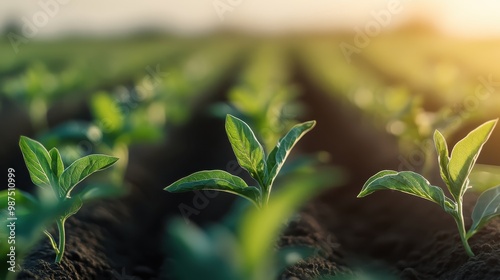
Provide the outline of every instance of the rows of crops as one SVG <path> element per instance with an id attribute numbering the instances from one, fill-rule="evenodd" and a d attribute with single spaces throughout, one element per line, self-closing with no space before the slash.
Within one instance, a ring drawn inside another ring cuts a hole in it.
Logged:
<path id="1" fill-rule="evenodd" d="M 407 270 L 394 273 L 395 263 L 390 254 L 382 256 L 374 248 L 361 248 L 348 243 L 347 231 L 332 232 L 340 227 L 321 223 L 325 217 L 311 210 L 318 226 L 303 225 L 299 218 L 290 219 L 320 193 L 348 195 L 359 190 L 374 166 L 404 159 L 411 162 L 410 169 L 432 179 L 439 178 L 439 165 L 432 140 L 436 129 L 444 133 L 450 147 L 478 124 L 498 117 L 500 98 L 495 78 L 500 72 L 489 62 L 496 57 L 495 42 L 466 42 L 445 40 L 423 35 L 394 34 L 379 37 L 347 61 L 339 47 L 343 37 L 271 40 L 255 40 L 225 37 L 200 39 L 152 38 L 139 40 L 32 42 L 14 56 L 7 42 L 0 42 L 0 129 L 4 130 L 0 153 L 2 170 L 8 170 L 16 193 L 15 204 L 6 204 L 14 188 L 2 190 L 0 197 L 6 201 L 1 221 L 7 223 L 9 215 L 17 217 L 15 257 L 12 266 L 11 245 L 1 242 L 2 279 L 64 279 L 123 279 L 129 275 L 141 279 L 272 279 L 279 277 L 353 279 L 369 273 L 377 280 L 404 274 Z M 494 131 L 470 177 L 471 186 L 483 192 L 499 183 L 499 131 Z M 365 141 L 380 144 L 384 138 L 392 140 L 383 147 L 401 156 L 393 159 L 359 158 L 358 171 L 344 159 L 330 157 L 360 149 L 353 144 Z M 326 124 L 345 123 L 349 132 L 332 126 L 328 134 L 314 134 L 316 122 Z M 326 201 L 336 216 L 350 210 Z M 370 267 L 377 259 L 386 262 L 386 266 L 373 272 Z M 322 100 L 324 107 L 332 105 L 332 111 L 321 111 L 312 100 Z M 3 241 L 13 234 L 4 225 L 0 233 Z M 238 200 L 229 195 L 216 196 L 214 190 L 239 195 Z M 498 236 L 498 222 L 486 230 Z M 64 226 L 66 219 L 67 245 L 65 249 Z M 340 196 L 336 201 L 351 201 L 355 196 L 344 199 Z M 361 124 L 347 118 L 354 114 Z M 199 227 L 189 223 L 192 219 L 203 225 Z M 314 262 L 328 265 L 317 269 Z M 195 190 L 184 196 L 175 193 Z M 98 209 L 103 216 L 97 215 L 90 209 Z M 369 127 L 370 133 L 356 131 Z M 332 145 L 322 146 L 331 137 Z M 217 221 L 207 227 L 206 221 Z M 363 259 L 368 265 L 357 265 Z"/>

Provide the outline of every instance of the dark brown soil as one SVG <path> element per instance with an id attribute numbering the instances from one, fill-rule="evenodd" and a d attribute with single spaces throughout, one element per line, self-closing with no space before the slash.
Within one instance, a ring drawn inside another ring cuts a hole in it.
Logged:
<path id="1" fill-rule="evenodd" d="M 322 226 L 317 218 L 323 210 L 320 204 L 314 207 L 310 204 L 303 212 L 290 222 L 279 241 L 278 246 L 283 247 L 295 245 L 304 245 L 310 247 L 315 248 L 315 256 L 311 257 L 307 262 L 301 262 L 287 270 L 282 276 L 285 280 L 294 277 L 300 277 L 300 279 L 309 279 L 317 276 L 331 274 L 341 274 L 350 273 L 351 269 L 347 265 L 345 261 L 345 254 L 336 237 Z"/>
<path id="2" fill-rule="evenodd" d="M 122 221 L 131 221 L 131 216 L 124 204 L 113 201 L 108 201 L 89 205 L 76 216 L 67 220 L 67 241 L 65 257 L 60 264 L 53 264 L 55 254 L 49 243 L 44 240 L 24 262 L 24 269 L 17 279 L 121 279 L 115 276 L 117 264 L 123 263 L 123 258 L 127 256 L 128 247 L 123 246 L 123 242 L 126 237 Z M 123 270 L 123 276 L 126 276 L 128 271 Z"/>
<path id="3" fill-rule="evenodd" d="M 500 279 L 500 220 L 496 219 L 469 240 L 476 257 L 468 258 L 462 246 L 453 219 L 436 205 L 418 198 L 395 192 L 382 191 L 361 199 L 356 198 L 363 184 L 370 176 L 383 169 L 397 170 L 400 165 L 396 140 L 383 132 L 376 130 L 362 114 L 341 101 L 326 95 L 309 83 L 306 77 L 299 73 L 298 80 L 305 88 L 304 102 L 311 108 L 307 119 L 317 119 L 318 127 L 302 140 L 307 151 L 327 150 L 332 156 L 333 163 L 343 167 L 349 172 L 350 180 L 342 187 L 326 192 L 308 206 L 302 213 L 302 220 L 292 224 L 283 238 L 288 243 L 324 247 L 326 243 L 331 245 L 324 255 L 304 261 L 289 269 L 284 275 L 288 279 L 311 279 L 326 272 L 335 275 L 341 275 L 344 267 L 354 271 L 380 271 L 400 279 Z M 465 216 L 468 217 L 478 195 L 470 194 L 465 197 Z M 440 186 L 437 173 L 432 178 L 431 182 Z M 466 218 L 467 227 L 471 220 Z"/>
<path id="4" fill-rule="evenodd" d="M 59 264 L 54 264 L 55 253 L 44 236 L 40 243 L 25 259 L 17 279 L 36 279 L 51 280 L 70 279 L 74 280 L 107 279 L 128 280 L 145 279 L 170 279 L 161 273 L 161 268 L 166 259 L 171 258 L 164 245 L 166 223 L 171 217 L 180 215 L 179 205 L 184 204 L 193 207 L 193 193 L 171 194 L 162 189 L 168 184 L 187 174 L 203 169 L 225 168 L 234 160 L 229 143 L 225 140 L 224 120 L 211 116 L 207 109 L 210 103 L 223 101 L 228 87 L 232 85 L 234 76 L 230 74 L 212 94 L 206 94 L 206 98 L 196 101 L 191 119 L 184 125 L 177 127 L 172 126 L 167 129 L 167 141 L 153 145 L 131 146 L 129 164 L 126 173 L 125 183 L 131 185 L 130 193 L 121 198 L 95 201 L 85 204 L 77 214 L 66 221 L 66 251 L 63 261 Z M 210 203 L 199 212 L 188 217 L 193 222 L 204 223 L 220 219 L 230 208 L 235 198 L 230 195 L 221 194 L 210 198 Z M 21 159 L 16 168 L 17 175 L 29 178 Z M 6 158 L 19 159 L 20 153 L 6 152 Z M 19 134 L 30 135 L 30 127 L 18 129 L 24 132 L 13 135 L 18 139 Z M 18 151 L 14 148 L 9 151 Z"/>
<path id="5" fill-rule="evenodd" d="M 355 198 L 366 179 L 381 169 L 398 169 L 401 163 L 396 139 L 374 127 L 370 119 L 343 101 L 333 98 L 315 88 L 303 73 L 298 73 L 297 81 L 304 89 L 303 101 L 310 110 L 305 119 L 317 119 L 317 127 L 301 141 L 300 148 L 306 152 L 328 151 L 332 157 L 332 163 L 347 171 L 349 179 L 345 185 L 324 193 L 303 209 L 296 219 L 292 220 L 277 245 L 307 245 L 318 249 L 316 256 L 299 263 L 283 272 L 282 279 L 313 279 L 321 275 L 354 275 L 361 271 L 376 271 L 402 279 L 500 279 L 500 219 L 493 221 L 469 241 L 476 257 L 468 258 L 461 245 L 454 221 L 437 206 L 427 201 L 395 192 L 379 192 L 362 199 Z M 169 194 L 162 190 L 167 183 L 197 170 L 227 167 L 234 159 L 224 134 L 223 121 L 209 117 L 204 112 L 205 106 L 199 106 L 194 118 L 184 127 L 169 129 L 167 143 L 132 147 L 126 181 L 132 185 L 130 194 L 120 199 L 98 201 L 84 205 L 81 211 L 67 221 L 67 244 L 65 258 L 61 264 L 53 264 L 54 252 L 45 238 L 26 259 L 18 279 L 131 279 L 163 279 L 161 273 L 163 263 L 171 257 L 163 248 L 165 222 L 172 216 L 180 214 L 178 207 L 182 203 L 192 205 L 193 194 Z M 233 197 L 223 194 L 216 196 L 200 214 L 188 217 L 199 224 L 216 220 L 229 210 Z M 470 210 L 477 197 L 472 193 L 466 197 L 466 217 L 470 217 Z M 19 158 L 19 154 L 12 154 L 15 144 L 1 153 L 8 159 Z M 14 134 L 16 142 L 19 135 L 28 133 L 29 129 L 18 128 Z M 230 81 L 220 88 L 218 99 L 222 100 Z M 439 176 L 435 173 L 431 181 L 439 185 Z"/>
<path id="6" fill-rule="evenodd" d="M 164 248 L 164 231 L 166 221 L 174 215 L 180 215 L 178 206 L 182 203 L 192 205 L 193 194 L 170 194 L 162 190 L 167 183 L 196 170 L 223 166 L 230 161 L 230 146 L 218 146 L 224 133 L 208 133 L 213 127 L 223 127 L 223 120 L 216 119 L 201 111 L 187 125 L 175 130 L 175 137 L 171 137 L 169 144 L 147 147 L 135 147 L 132 152 L 126 180 L 133 184 L 129 195 L 119 199 L 98 201 L 87 204 L 74 216 L 67 220 L 67 241 L 65 257 L 61 264 L 53 264 L 55 255 L 48 241 L 44 238 L 38 247 L 26 259 L 18 279 L 83 279 L 161 279 L 160 270 L 165 259 L 169 257 Z M 221 217 L 230 208 L 233 196 L 220 195 L 211 199 L 211 203 L 198 215 L 188 217 L 195 222 L 215 220 Z M 160 157 L 156 156 L 154 161 L 144 162 L 144 158 L 151 158 L 150 154 L 165 156 Z M 205 144 L 200 146 L 196 139 L 202 138 Z M 201 154 L 205 156 L 197 158 Z"/>

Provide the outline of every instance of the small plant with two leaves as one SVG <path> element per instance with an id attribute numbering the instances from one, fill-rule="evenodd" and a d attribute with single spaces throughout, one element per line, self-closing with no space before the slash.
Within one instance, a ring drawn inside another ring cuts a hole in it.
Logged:
<path id="1" fill-rule="evenodd" d="M 265 280 L 278 279 L 287 268 L 297 262 L 320 254 L 320 249 L 304 245 L 292 244 L 276 247 L 276 242 L 281 234 L 284 225 L 283 221 L 289 220 L 303 205 L 320 192 L 331 187 L 338 186 L 342 181 L 342 173 L 337 170 L 329 169 L 315 173 L 312 177 L 308 174 L 296 174 L 284 178 L 284 182 L 288 187 L 278 189 L 273 195 L 267 207 L 260 209 L 237 202 L 232 210 L 220 223 L 201 229 L 190 223 L 186 223 L 181 219 L 175 219 L 170 222 L 168 228 L 168 253 L 175 255 L 175 261 L 169 260 L 165 262 L 167 278 L 186 280 L 191 279 L 248 280 Z"/>
<path id="2" fill-rule="evenodd" d="M 310 257 L 318 253 L 318 249 L 297 245 L 286 246 L 276 249 L 275 245 L 285 221 L 289 219 L 301 206 L 324 189 L 337 185 L 342 181 L 342 173 L 336 169 L 315 170 L 315 175 L 311 177 L 310 173 L 288 172 L 281 183 L 287 186 L 276 191 L 270 199 L 270 195 L 273 184 L 280 171 L 285 171 L 282 167 L 295 144 L 309 131 L 314 127 L 315 121 L 300 123 L 291 128 L 266 157 L 265 151 L 248 125 L 240 119 L 228 114 L 226 118 L 226 133 L 239 163 L 257 181 L 258 187 L 248 186 L 241 178 L 220 170 L 196 172 L 173 183 L 164 190 L 172 192 L 180 192 L 196 190 L 215 190 L 233 193 L 249 200 L 257 207 L 250 207 L 246 204 L 237 203 L 235 207 L 220 224 L 214 225 L 205 230 L 200 229 L 179 219 L 173 220 L 168 228 L 169 252 L 175 252 L 175 262 L 169 262 L 168 275 L 180 279 L 194 279 L 249 280 L 276 279 L 289 266 L 300 260 Z M 186 265 L 190 265 L 193 269 L 185 270 Z"/>
<path id="3" fill-rule="evenodd" d="M 30 209 L 43 209 L 44 206 L 49 207 L 47 201 L 51 201 L 57 211 L 51 211 L 48 215 L 53 216 L 57 225 L 59 235 L 58 244 L 48 230 L 43 230 L 49 239 L 56 254 L 55 262 L 58 263 L 62 260 L 65 249 L 65 222 L 70 216 L 75 215 L 89 197 L 96 198 L 93 196 L 85 196 L 93 189 L 90 187 L 79 193 L 73 196 L 73 191 L 78 184 L 93 173 L 107 168 L 116 162 L 119 158 L 99 154 L 89 155 L 76 160 L 70 165 L 65 167 L 60 154 L 56 148 L 52 148 L 49 152 L 41 143 L 22 135 L 19 144 L 26 165 L 33 183 L 44 190 L 43 194 L 50 197 L 43 197 L 39 200 L 33 199 L 29 199 L 31 205 Z M 31 197 L 29 194 L 21 193 L 22 196 Z M 31 213 L 35 215 L 38 213 Z"/>
<path id="4" fill-rule="evenodd" d="M 170 192 L 184 192 L 198 190 L 216 190 L 235 194 L 247 199 L 253 203 L 258 208 L 268 204 L 273 184 L 285 162 L 290 152 L 297 142 L 309 131 L 315 126 L 315 121 L 310 121 L 298 124 L 291 128 L 289 132 L 282 138 L 278 142 L 275 148 L 266 156 L 264 149 L 249 126 L 241 120 L 229 114 L 226 117 L 225 129 L 232 148 L 240 166 L 247 171 L 257 183 L 258 187 L 252 186 L 248 186 L 246 182 L 241 178 L 222 170 L 214 170 L 200 171 L 187 176 L 173 183 L 164 189 Z"/>
<path id="5" fill-rule="evenodd" d="M 432 185 L 420 174 L 409 171 L 398 172 L 390 170 L 381 171 L 367 180 L 358 196 L 363 197 L 376 191 L 386 189 L 399 191 L 435 202 L 454 218 L 457 225 L 460 237 L 467 254 L 471 257 L 475 255 L 469 245 L 468 240 L 493 218 L 500 215 L 500 186 L 489 189 L 480 195 L 473 210 L 471 227 L 466 232 L 463 213 L 463 198 L 466 191 L 471 188 L 469 176 L 483 146 L 490 136 L 499 119 L 486 122 L 472 131 L 455 145 L 450 156 L 445 138 L 437 129 L 434 134 L 434 142 L 437 153 L 441 177 L 453 198 L 446 197 L 441 188 Z"/>
<path id="6" fill-rule="evenodd" d="M 64 163 L 68 165 L 78 159 L 93 153 L 104 154 L 114 156 L 120 159 L 109 172 L 98 174 L 86 181 L 86 185 L 100 185 L 93 188 L 93 194 L 99 198 L 110 197 L 115 197 L 126 194 L 130 190 L 130 185 L 124 179 L 129 160 L 129 146 L 138 143 L 155 143 L 163 138 L 161 124 L 151 119 L 146 112 L 150 108 L 154 107 L 155 102 L 150 99 L 139 100 L 131 111 L 125 113 L 123 108 L 128 105 L 120 103 L 119 99 L 110 93 L 106 92 L 97 92 L 92 95 L 89 105 L 92 113 L 92 121 L 67 121 L 38 136 L 37 139 L 46 146 L 58 147 Z"/>

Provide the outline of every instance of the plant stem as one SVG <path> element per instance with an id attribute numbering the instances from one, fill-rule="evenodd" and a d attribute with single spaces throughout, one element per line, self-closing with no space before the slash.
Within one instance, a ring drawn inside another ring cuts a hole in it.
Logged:
<path id="1" fill-rule="evenodd" d="M 465 250 L 469 257 L 473 257 L 474 255 L 469 245 L 466 234 L 463 215 L 463 207 L 461 199 L 460 198 L 457 202 L 457 212 L 455 218 L 459 232 L 460 237 Z"/>
<path id="2" fill-rule="evenodd" d="M 64 254 L 65 246 L 65 229 L 64 225 L 65 223 L 65 219 L 61 219 L 63 220 L 57 220 L 57 225 L 59 233 L 59 244 L 58 251 L 56 256 L 55 263 L 60 263 Z"/>
<path id="3" fill-rule="evenodd" d="M 57 255 L 59 252 L 59 250 L 57 244 L 54 239 L 52 235 L 46 230 L 44 230 L 45 235 L 48 237 L 53 248 Z"/>
<path id="4" fill-rule="evenodd" d="M 266 189 L 264 192 L 264 194 L 263 205 L 266 206 L 270 203 L 269 202 L 271 191 L 270 189 Z"/>
<path id="5" fill-rule="evenodd" d="M 261 202 L 263 207 L 268 205 L 271 193 L 272 185 L 272 184 L 269 185 L 265 184 L 265 181 L 260 179 L 261 178 L 257 178 L 257 182 L 259 183 L 260 188 L 262 192 L 262 202 Z"/>

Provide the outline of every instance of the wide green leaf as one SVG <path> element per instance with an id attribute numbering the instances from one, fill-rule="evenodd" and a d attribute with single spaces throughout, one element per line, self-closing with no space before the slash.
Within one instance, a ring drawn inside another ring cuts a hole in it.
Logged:
<path id="1" fill-rule="evenodd" d="M 58 178 L 60 177 L 64 170 L 64 165 L 62 159 L 62 158 L 59 152 L 56 148 L 52 148 L 49 152 L 49 154 L 51 158 L 51 169 L 55 176 Z"/>
<path id="2" fill-rule="evenodd" d="M 493 120 L 485 123 L 472 131 L 465 137 L 456 144 L 452 151 L 448 167 L 450 181 L 451 193 L 457 200 L 461 198 L 468 186 L 468 177 L 484 144 L 488 139 L 498 120 Z"/>
<path id="3" fill-rule="evenodd" d="M 482 226 L 490 220 L 495 217 L 500 215 L 500 186 L 496 187 L 488 190 L 481 194 L 477 201 L 472 214 L 472 219 L 473 223 L 467 235 L 469 237 L 476 233 Z"/>
<path id="4" fill-rule="evenodd" d="M 61 209 L 63 209 L 62 214 L 62 219 L 65 220 L 77 213 L 81 208 L 83 206 L 83 202 L 80 196 L 75 196 L 77 197 L 68 198 L 62 201 L 61 204 Z"/>
<path id="5" fill-rule="evenodd" d="M 389 175 L 397 175 L 398 173 L 397 171 L 389 170 L 382 170 L 384 171 L 380 171 L 376 174 L 371 177 L 365 182 L 364 186 L 370 185 L 372 182 L 384 176 Z M 358 197 L 362 197 L 360 192 L 360 195 L 359 193 Z M 364 194 L 363 196 L 365 196 Z"/>
<path id="6" fill-rule="evenodd" d="M 241 120 L 231 115 L 227 115 L 225 127 L 227 135 L 235 155 L 241 167 L 248 171 L 253 178 L 257 180 L 260 184 L 264 184 L 265 182 L 266 163 L 264 149 L 249 126 Z"/>
<path id="7" fill-rule="evenodd" d="M 439 167 L 440 169 L 440 174 L 442 179 L 451 191 L 450 184 L 450 180 L 448 168 L 449 162 L 449 156 L 448 147 L 445 139 L 443 135 L 437 130 L 436 130 L 434 134 L 434 142 L 435 146 L 438 156 Z"/>
<path id="8" fill-rule="evenodd" d="M 379 190 L 395 190 L 422 198 L 439 204 L 445 211 L 450 212 L 453 208 L 453 203 L 446 198 L 442 189 L 436 186 L 432 186 L 424 177 L 417 173 L 410 171 L 397 172 L 386 170 L 380 172 L 369 178 L 358 195 L 358 197 L 363 197 Z"/>
<path id="9" fill-rule="evenodd" d="M 49 153 L 42 144 L 34 140 L 24 136 L 21 136 L 19 144 L 24 160 L 29 172 L 32 182 L 36 185 L 43 188 L 44 187 L 51 186 L 55 190 L 57 187 L 57 178 L 52 171 L 51 165 L 52 161 Z"/>
<path id="10" fill-rule="evenodd" d="M 165 188 L 164 190 L 171 192 L 183 192 L 199 190 L 214 190 L 226 192 L 238 195 L 249 200 L 258 206 L 260 205 L 260 198 L 261 194 L 259 189 L 254 187 L 248 186 L 244 180 L 225 171 L 219 170 L 209 170 L 207 171 L 201 171 L 197 172 L 178 180 Z"/>
<path id="11" fill-rule="evenodd" d="M 59 184 L 63 191 L 66 197 L 69 197 L 72 190 L 76 185 L 90 175 L 96 172 L 104 169 L 110 166 L 116 162 L 118 158 L 110 156 L 104 155 L 90 155 L 79 159 L 74 162 L 66 169 L 62 173 L 59 180 Z"/>
<path id="12" fill-rule="evenodd" d="M 297 142 L 309 131 L 315 126 L 316 122 L 314 121 L 309 121 L 299 124 L 295 125 L 283 138 L 281 138 L 277 145 L 271 152 L 268 157 L 267 161 L 268 175 L 266 185 L 270 186 L 272 184 L 286 160 L 290 152 Z"/>

